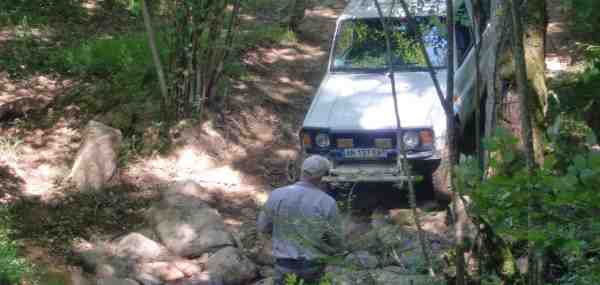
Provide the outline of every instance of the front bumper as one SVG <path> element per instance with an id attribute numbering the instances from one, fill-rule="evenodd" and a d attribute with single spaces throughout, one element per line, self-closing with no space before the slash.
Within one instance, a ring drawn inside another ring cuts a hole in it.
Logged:
<path id="1" fill-rule="evenodd" d="M 330 174 L 322 179 L 328 182 L 404 182 L 412 180 L 415 181 L 420 180 L 420 175 L 413 175 L 409 176 L 402 172 L 402 171 L 398 166 L 389 164 L 347 164 L 345 165 L 339 165 L 330 170 Z"/>

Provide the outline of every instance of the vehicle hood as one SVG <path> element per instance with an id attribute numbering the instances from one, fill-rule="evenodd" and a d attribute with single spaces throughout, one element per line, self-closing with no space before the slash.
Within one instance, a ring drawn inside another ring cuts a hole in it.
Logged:
<path id="1" fill-rule="evenodd" d="M 393 96 L 391 90 L 391 80 L 384 74 L 329 74 L 324 78 L 305 118 L 304 128 L 321 128 L 333 131 L 362 131 L 390 129 L 396 129 L 396 122 Z M 445 115 L 437 94 L 434 84 L 428 72 L 396 72 L 395 79 L 398 103 L 397 102 L 402 127 L 432 127 L 437 136 L 445 135 L 446 124 Z M 437 74 L 442 90 L 446 91 L 446 70 L 440 70 Z"/>

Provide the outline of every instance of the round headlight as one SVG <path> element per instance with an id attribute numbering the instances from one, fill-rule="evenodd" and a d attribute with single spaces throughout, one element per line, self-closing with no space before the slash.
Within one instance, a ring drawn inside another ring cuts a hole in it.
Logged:
<path id="1" fill-rule="evenodd" d="M 405 132 L 403 138 L 404 143 L 407 148 L 410 149 L 417 147 L 419 144 L 419 135 L 417 132 L 411 131 L 407 131 L 409 132 Z"/>
<path id="2" fill-rule="evenodd" d="M 328 134 L 320 133 L 316 135 L 315 139 L 316 145 L 322 148 L 329 147 L 330 145 L 330 141 L 329 136 Z"/>

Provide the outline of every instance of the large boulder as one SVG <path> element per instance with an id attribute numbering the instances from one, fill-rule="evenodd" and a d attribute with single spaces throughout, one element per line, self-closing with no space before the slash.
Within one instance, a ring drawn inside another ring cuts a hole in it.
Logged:
<path id="1" fill-rule="evenodd" d="M 221 277 L 224 284 L 245 284 L 249 281 L 254 279 L 257 275 L 257 267 L 247 258 L 240 253 L 239 250 L 233 247 L 227 247 L 218 251 L 208 259 L 205 270 L 212 276 Z"/>
<path id="2" fill-rule="evenodd" d="M 150 220 L 154 226 L 155 231 L 164 245 L 173 253 L 179 256 L 190 258 L 198 257 L 207 252 L 213 252 L 226 246 L 234 245 L 232 238 L 230 233 L 226 231 L 222 218 L 216 210 L 211 208 L 196 194 L 203 193 L 201 187 L 193 182 L 183 182 L 178 184 L 164 192 L 161 201 L 149 211 Z"/>
<path id="3" fill-rule="evenodd" d="M 122 135 L 120 130 L 112 128 L 96 121 L 90 121 L 87 125 L 84 134 L 84 140 L 82 145 L 79 150 L 69 176 L 68 176 L 80 190 L 98 190 L 117 181 L 118 175 L 118 170 L 117 166 L 119 149 L 122 141 Z"/>
<path id="4" fill-rule="evenodd" d="M 122 238 L 116 243 L 115 247 L 115 251 L 118 256 L 120 256 L 138 260 L 138 259 L 145 260 L 156 260 L 160 258 L 168 255 L 168 251 L 166 248 L 155 241 L 139 233 L 134 232 L 127 235 Z"/>
<path id="5" fill-rule="evenodd" d="M 112 255 L 109 249 L 108 249 L 103 245 L 94 245 L 93 248 L 82 250 L 75 250 L 76 256 L 79 260 L 83 270 L 100 278 L 119 277 L 126 277 L 131 271 L 134 265 L 133 260 Z"/>

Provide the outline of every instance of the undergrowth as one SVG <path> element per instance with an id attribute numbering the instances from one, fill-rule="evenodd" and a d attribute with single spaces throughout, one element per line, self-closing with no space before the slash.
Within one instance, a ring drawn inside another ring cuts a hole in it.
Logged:
<path id="1" fill-rule="evenodd" d="M 32 272 L 33 272 L 33 267 L 22 258 L 18 252 L 18 243 L 14 240 L 13 233 L 14 235 L 13 228 L 15 220 L 14 216 L 10 214 L 10 211 L 7 205 L 0 205 L 0 284 L 16 284 L 24 277 Z"/>
<path id="2" fill-rule="evenodd" d="M 67 193 L 74 190 L 65 190 L 66 195 L 50 203 L 32 200 L 21 200 L 11 208 L 11 215 L 20 217 L 21 222 L 13 224 L 13 239 L 29 239 L 46 248 L 50 249 L 55 256 L 70 256 L 71 242 L 78 238 L 90 239 L 95 237 L 115 234 L 131 228 L 141 226 L 144 222 L 143 211 L 155 197 L 150 193 L 142 192 L 132 186 L 123 185 L 102 190 L 101 192 L 81 192 Z"/>

